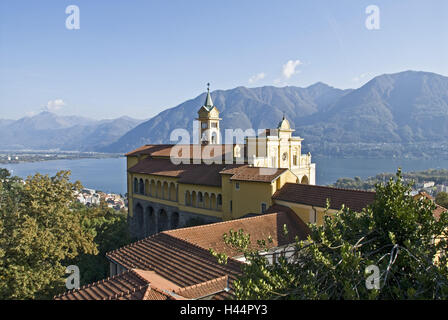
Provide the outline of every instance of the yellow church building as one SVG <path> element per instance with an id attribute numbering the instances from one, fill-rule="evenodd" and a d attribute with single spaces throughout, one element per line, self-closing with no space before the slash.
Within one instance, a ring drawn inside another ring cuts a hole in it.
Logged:
<path id="1" fill-rule="evenodd" d="M 221 139 L 219 109 L 214 105 L 208 89 L 204 105 L 199 108 L 197 121 L 199 122 L 198 143 L 187 145 L 146 145 L 126 154 L 127 160 L 127 180 L 130 233 L 138 239 L 166 230 L 207 223 L 230 220 L 247 216 L 264 214 L 272 207 L 278 205 L 289 207 L 305 222 L 318 223 L 322 222 L 327 198 L 335 199 L 331 206 L 332 210 L 338 210 L 342 204 L 338 199 L 344 199 L 344 203 L 351 202 L 354 210 L 358 204 L 364 206 L 373 200 L 373 193 L 315 186 L 315 164 L 311 162 L 311 154 L 302 154 L 302 138 L 293 136 L 293 131 L 288 120 L 284 116 L 276 129 L 267 129 L 257 136 L 246 138 L 244 144 L 222 144 Z"/>

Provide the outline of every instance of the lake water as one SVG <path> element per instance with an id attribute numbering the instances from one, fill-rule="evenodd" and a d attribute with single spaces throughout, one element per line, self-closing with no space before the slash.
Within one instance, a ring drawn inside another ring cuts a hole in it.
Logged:
<path id="1" fill-rule="evenodd" d="M 108 192 L 119 193 L 123 194 L 126 193 L 126 159 L 123 157 L 119 158 L 91 159 L 61 160 L 57 160 L 27 163 L 11 164 L 0 164 L 0 167 L 6 168 L 15 175 L 25 178 L 37 172 L 44 174 L 54 175 L 58 170 L 72 170 L 72 181 L 79 180 L 86 187 Z M 448 160 L 420 160 L 398 159 L 336 159 L 320 158 L 314 157 L 312 161 L 316 163 L 316 176 L 317 184 L 324 185 L 334 183 L 339 177 L 348 177 L 352 178 L 358 176 L 362 178 L 366 178 L 382 172 L 396 172 L 397 168 L 401 167 L 403 171 L 416 171 L 425 170 L 431 168 L 435 169 L 448 168 Z"/>

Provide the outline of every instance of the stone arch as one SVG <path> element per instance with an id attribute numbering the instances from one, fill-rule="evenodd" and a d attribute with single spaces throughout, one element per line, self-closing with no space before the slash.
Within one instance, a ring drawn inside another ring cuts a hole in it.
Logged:
<path id="1" fill-rule="evenodd" d="M 217 201 L 215 193 L 212 193 L 210 199 L 210 209 L 215 209 L 213 210 L 217 209 Z"/>
<path id="2" fill-rule="evenodd" d="M 218 136 L 216 132 L 214 130 L 211 135 L 211 143 L 213 144 L 217 144 Z"/>
<path id="3" fill-rule="evenodd" d="M 139 181 L 139 194 L 142 194 L 142 196 L 145 192 L 144 182 L 142 178 L 140 178 Z"/>
<path id="4" fill-rule="evenodd" d="M 156 196 L 157 198 L 161 198 L 162 196 L 162 186 L 161 181 L 157 181 L 156 186 Z"/>
<path id="5" fill-rule="evenodd" d="M 204 194 L 203 205 L 204 203 L 204 208 L 209 209 L 211 209 L 210 198 L 209 194 L 207 193 L 209 192 L 205 192 Z"/>
<path id="6" fill-rule="evenodd" d="M 176 186 L 174 182 L 171 182 L 169 185 L 169 200 L 173 201 L 177 201 L 177 193 Z"/>
<path id="7" fill-rule="evenodd" d="M 153 197 L 157 196 L 156 195 L 156 184 L 154 180 L 152 179 L 151 178 L 150 189 L 150 195 Z"/>
<path id="8" fill-rule="evenodd" d="M 216 202 L 217 206 L 217 208 L 219 211 L 222 207 L 222 195 L 220 194 L 218 194 Z"/>
<path id="9" fill-rule="evenodd" d="M 134 194 L 138 193 L 139 184 L 138 183 L 138 179 L 136 178 L 134 178 L 133 192 Z"/>
<path id="10" fill-rule="evenodd" d="M 137 203 L 134 210 L 135 218 L 136 219 L 137 229 L 136 227 L 138 237 L 140 237 L 144 236 L 144 225 L 143 206 L 139 203 Z"/>
<path id="11" fill-rule="evenodd" d="M 198 205 L 196 206 L 201 207 L 205 206 L 204 205 L 203 199 L 203 195 L 202 192 L 199 191 L 198 194 Z"/>
<path id="12" fill-rule="evenodd" d="M 179 227 L 179 213 L 177 212 L 173 212 L 171 215 L 171 229 L 175 229 Z"/>
<path id="13" fill-rule="evenodd" d="M 156 233 L 156 221 L 153 207 L 149 206 L 148 206 L 145 211 L 145 236 L 148 236 L 152 234 Z"/>
<path id="14" fill-rule="evenodd" d="M 196 193 L 194 190 L 192 193 L 192 206 L 195 207 L 197 206 L 197 198 Z"/>
<path id="15" fill-rule="evenodd" d="M 158 232 L 162 232 L 163 231 L 168 230 L 168 215 L 164 208 L 159 210 L 158 221 Z"/>
<path id="16" fill-rule="evenodd" d="M 145 195 L 150 195 L 150 184 L 148 179 L 145 179 Z"/>
<path id="17" fill-rule="evenodd" d="M 301 180 L 301 184 L 309 184 L 309 180 L 307 176 L 305 175 L 304 175 Z"/>
<path id="18" fill-rule="evenodd" d="M 192 205 L 192 201 L 190 191 L 187 190 L 185 193 L 185 204 L 186 206 L 190 206 Z"/>
<path id="19" fill-rule="evenodd" d="M 165 199 L 169 199 L 169 187 L 168 182 L 164 181 L 163 184 L 162 198 Z"/>

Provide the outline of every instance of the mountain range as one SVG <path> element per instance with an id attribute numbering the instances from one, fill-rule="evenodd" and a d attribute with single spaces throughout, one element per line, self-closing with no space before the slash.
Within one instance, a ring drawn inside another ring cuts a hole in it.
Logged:
<path id="1" fill-rule="evenodd" d="M 239 87 L 228 90 L 216 90 L 211 93 L 214 103 L 220 111 L 222 129 L 231 128 L 254 129 L 275 128 L 284 114 L 289 119 L 292 126 L 296 130 L 294 134 L 304 138 L 304 149 L 318 154 L 331 155 L 367 153 L 372 156 L 372 149 L 382 154 L 388 152 L 393 155 L 413 154 L 419 156 L 425 152 L 432 154 L 442 151 L 443 147 L 448 156 L 448 77 L 433 73 L 416 71 L 405 71 L 399 73 L 379 75 L 359 88 L 342 90 L 320 82 L 304 88 L 290 86 L 278 87 L 269 86 L 254 88 Z M 29 145 L 36 147 L 49 146 L 72 149 L 124 153 L 147 143 L 176 143 L 170 140 L 170 133 L 177 128 L 183 128 L 191 132 L 193 120 L 197 117 L 197 110 L 203 105 L 206 93 L 164 111 L 146 121 L 124 118 L 107 121 L 97 121 L 76 117 L 59 117 L 46 113 L 30 118 L 24 118 L 16 121 L 0 120 L 0 134 L 7 128 L 12 131 L 8 136 L 0 138 L 0 149 L 6 144 Z"/>
<path id="2" fill-rule="evenodd" d="M 37 150 L 48 150 L 53 149 L 77 151 L 96 151 L 100 148 L 109 145 L 140 123 L 142 121 L 126 117 L 109 120 L 95 120 L 83 117 L 73 116 L 60 116 L 50 112 L 45 111 L 33 116 L 24 117 L 18 120 L 0 120 L 0 149 L 7 150 L 20 150 L 24 149 Z"/>

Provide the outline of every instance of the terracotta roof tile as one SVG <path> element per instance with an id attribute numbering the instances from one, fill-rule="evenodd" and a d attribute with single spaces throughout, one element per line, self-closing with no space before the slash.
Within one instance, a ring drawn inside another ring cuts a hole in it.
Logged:
<path id="1" fill-rule="evenodd" d="M 159 291 L 155 291 L 148 287 L 149 283 L 138 274 L 139 270 L 129 270 L 115 276 L 87 285 L 76 290 L 72 290 L 55 297 L 56 300 L 142 300 L 146 297 L 151 297 L 152 300 L 166 300 L 171 297 Z"/>
<path id="2" fill-rule="evenodd" d="M 283 245 L 294 242 L 295 236 L 299 236 L 300 239 L 306 239 L 309 231 L 304 222 L 300 220 L 294 212 L 288 208 L 280 206 L 278 207 L 282 212 L 259 215 L 252 217 L 205 225 L 166 231 L 163 233 L 196 245 L 207 250 L 211 248 L 218 252 L 225 253 L 230 256 L 236 256 L 238 252 L 224 243 L 223 235 L 231 230 L 236 231 L 241 229 L 246 233 L 250 234 L 251 238 L 251 242 L 255 245 L 257 240 L 266 240 L 270 235 L 274 241 L 268 247 L 274 247 Z M 283 227 L 286 223 L 289 232 L 286 238 L 283 233 Z"/>
<path id="3" fill-rule="evenodd" d="M 197 145 L 189 144 L 191 145 L 171 144 L 162 144 L 160 145 L 146 145 L 138 148 L 126 154 L 128 156 L 149 155 L 153 157 L 170 157 L 173 150 L 173 151 L 173 155 L 179 158 L 200 159 L 225 159 L 227 153 L 231 158 L 233 155 L 233 145 L 227 145 L 223 144 L 217 145 Z M 175 146 L 179 151 L 188 147 L 189 149 L 189 155 L 183 155 L 181 151 L 176 154 L 176 149 L 173 149 Z M 245 146 L 243 145 L 239 145 L 242 147 L 241 151 L 244 152 Z"/>
<path id="4" fill-rule="evenodd" d="M 289 169 L 263 168 L 253 167 L 243 164 L 173 164 L 170 159 L 154 158 L 150 157 L 140 161 L 134 166 L 128 169 L 129 172 L 134 173 L 147 174 L 171 177 L 177 177 L 179 183 L 215 186 L 221 186 L 222 181 L 221 174 L 231 174 L 231 180 L 247 181 L 266 182 L 270 183 L 282 174 Z"/>
<path id="5" fill-rule="evenodd" d="M 128 169 L 129 172 L 134 173 L 147 174 L 180 178 L 177 182 L 188 184 L 196 184 L 214 186 L 221 186 L 221 177 L 220 172 L 227 168 L 233 168 L 244 165 L 206 164 L 173 164 L 170 159 L 147 158 L 142 160 L 134 166 Z"/>
<path id="6" fill-rule="evenodd" d="M 280 175 L 289 170 L 285 168 L 272 168 L 256 167 L 252 167 L 248 165 L 244 165 L 246 166 L 241 166 L 228 169 L 221 171 L 222 174 L 232 174 L 231 180 L 248 181 L 267 182 L 271 182 L 280 176 Z"/>
<path id="7" fill-rule="evenodd" d="M 373 202 L 375 197 L 375 193 L 367 191 L 344 189 L 321 186 L 301 184 L 286 183 L 283 187 L 274 194 L 272 198 L 275 200 L 280 200 L 325 208 L 326 206 L 326 200 L 329 199 L 331 209 L 339 210 L 343 204 L 353 210 L 358 211 L 362 209 Z"/>
<path id="8" fill-rule="evenodd" d="M 219 264 L 216 258 L 209 253 L 210 248 L 231 255 L 239 254 L 235 250 L 227 246 L 223 240 L 223 235 L 231 229 L 236 230 L 243 229 L 245 233 L 250 233 L 253 242 L 272 236 L 273 242 L 270 247 L 279 246 L 294 242 L 294 236 L 306 237 L 306 232 L 300 219 L 292 212 L 287 212 L 289 208 L 278 206 L 270 210 L 280 209 L 282 212 L 212 224 L 163 232 L 107 253 L 107 257 L 114 262 L 129 270 L 110 278 L 80 288 L 55 297 L 59 300 L 112 299 L 197 299 L 214 294 L 213 299 L 222 299 L 231 297 L 233 286 L 233 282 L 241 271 L 243 263 L 229 257 L 227 264 Z M 283 233 L 283 227 L 286 223 L 289 232 L 286 237 Z M 225 290 L 229 285 L 230 291 Z"/>
<path id="9" fill-rule="evenodd" d="M 179 289 L 173 292 L 188 299 L 197 299 L 204 298 L 211 295 L 219 293 L 225 292 L 229 284 L 229 278 L 227 275 L 204 282 L 190 286 Z"/>
<path id="10" fill-rule="evenodd" d="M 433 216 L 438 220 L 443 212 L 447 211 L 448 209 L 435 203 L 435 199 L 427 193 L 425 192 L 420 192 L 414 196 L 414 199 L 425 198 L 433 202 L 436 207 L 432 212 L 433 212 Z"/>
<path id="11" fill-rule="evenodd" d="M 113 251 L 106 254 L 108 258 L 118 263 L 127 269 L 133 268 L 155 270 L 161 276 L 169 280 L 179 286 L 188 286 L 216 278 L 228 274 L 236 274 L 240 272 L 240 264 L 236 261 L 231 261 L 226 265 L 220 265 L 209 251 L 200 247 L 165 233 L 158 234 Z"/>

